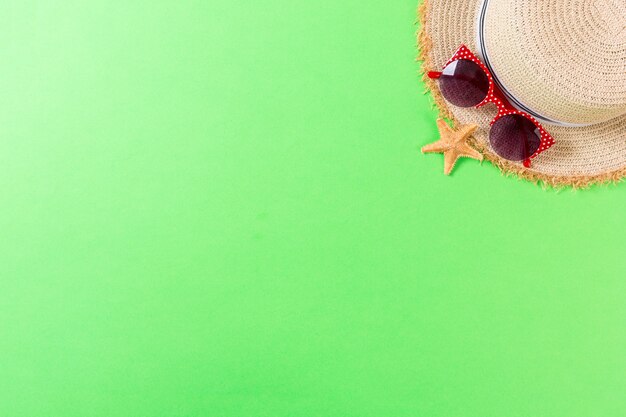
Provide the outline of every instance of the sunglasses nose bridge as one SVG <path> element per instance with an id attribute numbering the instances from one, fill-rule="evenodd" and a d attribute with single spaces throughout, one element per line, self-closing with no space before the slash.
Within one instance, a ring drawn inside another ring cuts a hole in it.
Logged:
<path id="1" fill-rule="evenodd" d="M 497 110 L 497 115 L 501 115 L 505 113 L 509 108 L 498 95 L 496 92 L 491 92 L 485 98 L 483 102 L 476 106 L 478 108 L 483 107 L 489 104 L 493 104 Z"/>
<path id="2" fill-rule="evenodd" d="M 438 79 L 441 77 L 442 73 L 443 72 L 433 71 L 429 71 L 427 74 L 427 76 L 431 79 Z"/>

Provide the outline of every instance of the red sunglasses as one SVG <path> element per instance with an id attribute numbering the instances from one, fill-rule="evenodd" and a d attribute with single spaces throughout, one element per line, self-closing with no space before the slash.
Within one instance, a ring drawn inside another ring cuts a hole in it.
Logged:
<path id="1" fill-rule="evenodd" d="M 530 167 L 530 160 L 549 148 L 555 143 L 552 137 L 537 120 L 527 113 L 518 110 L 513 107 L 494 83 L 492 75 L 487 68 L 465 45 L 462 45 L 446 64 L 441 72 L 428 72 L 428 77 L 432 79 L 438 79 L 441 92 L 446 100 L 459 107 L 481 107 L 489 103 L 495 104 L 498 109 L 498 113 L 490 124 L 489 140 L 492 148 L 496 153 L 507 160 L 516 161 L 523 161 L 525 167 Z"/>

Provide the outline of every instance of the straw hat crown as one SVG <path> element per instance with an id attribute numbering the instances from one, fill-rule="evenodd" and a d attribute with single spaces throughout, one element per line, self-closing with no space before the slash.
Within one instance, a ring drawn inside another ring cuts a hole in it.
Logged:
<path id="1" fill-rule="evenodd" d="M 573 124 L 595 124 L 607 121 L 626 114 L 626 0 L 487 0 L 484 11 L 484 43 L 493 72 L 507 91 L 527 107 L 550 119 Z"/>

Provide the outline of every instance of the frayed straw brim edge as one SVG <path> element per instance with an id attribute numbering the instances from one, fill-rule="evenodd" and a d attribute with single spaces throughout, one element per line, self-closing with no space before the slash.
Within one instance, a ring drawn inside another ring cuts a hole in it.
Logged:
<path id="1" fill-rule="evenodd" d="M 515 164 L 501 158 L 492 152 L 488 147 L 472 138 L 470 138 L 471 145 L 481 152 L 487 160 L 497 167 L 506 176 L 514 176 L 548 187 L 556 188 L 571 187 L 575 189 L 588 188 L 595 184 L 616 184 L 621 182 L 626 175 L 626 166 L 619 169 L 591 176 L 585 175 L 575 176 L 550 175 L 531 170 Z M 430 93 L 436 107 L 442 116 L 452 121 L 456 127 L 459 122 L 449 109 L 435 82 L 426 76 L 428 71 L 434 70 L 430 53 L 433 43 L 427 32 L 427 18 L 429 11 L 429 0 L 422 0 L 417 11 L 419 28 L 417 32 L 417 41 L 418 55 L 417 60 L 421 62 L 420 74 L 427 89 L 424 93 Z"/>

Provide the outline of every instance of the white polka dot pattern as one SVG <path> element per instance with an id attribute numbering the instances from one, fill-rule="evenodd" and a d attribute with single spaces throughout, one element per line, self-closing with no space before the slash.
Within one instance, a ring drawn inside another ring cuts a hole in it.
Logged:
<path id="1" fill-rule="evenodd" d="M 497 106 L 498 112 L 494 119 L 490 123 L 491 126 L 502 117 L 513 114 L 518 114 L 530 120 L 538 129 L 541 136 L 539 148 L 530 158 L 534 158 L 551 147 L 555 142 L 552 137 L 535 118 L 527 113 L 515 109 L 498 89 L 489 70 L 465 45 L 461 45 L 453 56 L 444 66 L 444 68 L 453 62 L 460 60 L 468 60 L 473 62 L 480 66 L 487 76 L 489 81 L 489 87 L 487 95 L 483 101 L 476 106 L 476 109 L 491 103 Z M 524 164 L 530 167 L 530 161 L 526 160 Z"/>

